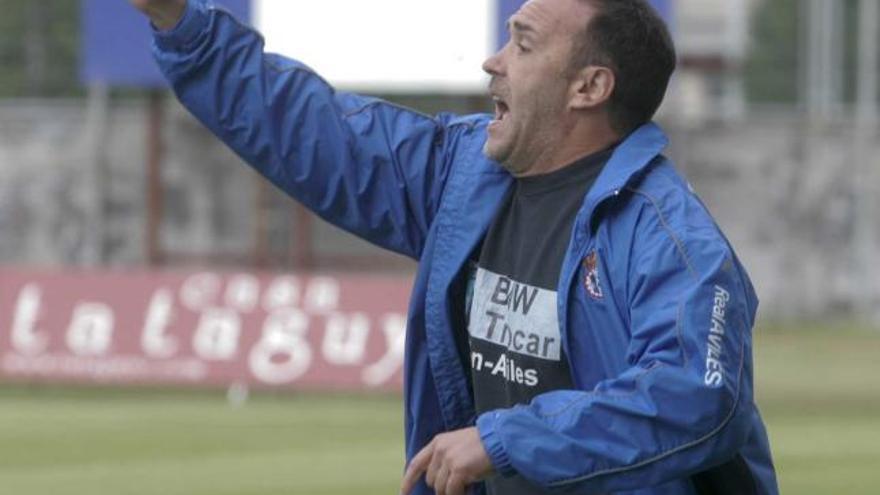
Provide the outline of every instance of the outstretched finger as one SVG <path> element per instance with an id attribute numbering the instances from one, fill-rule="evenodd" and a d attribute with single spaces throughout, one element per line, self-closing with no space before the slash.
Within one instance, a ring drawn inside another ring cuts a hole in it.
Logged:
<path id="1" fill-rule="evenodd" d="M 401 486 L 401 494 L 407 495 L 412 491 L 422 474 L 426 471 L 427 467 L 431 460 L 433 455 L 433 442 L 422 449 L 411 461 L 404 475 Z"/>

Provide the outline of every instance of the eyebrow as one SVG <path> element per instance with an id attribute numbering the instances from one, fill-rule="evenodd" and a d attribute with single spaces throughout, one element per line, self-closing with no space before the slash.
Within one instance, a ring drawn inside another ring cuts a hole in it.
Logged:
<path id="1" fill-rule="evenodd" d="M 508 31 L 517 31 L 525 33 L 526 32 L 531 32 L 533 33 L 537 31 L 530 25 L 522 22 L 518 20 L 511 19 L 506 22 Z"/>

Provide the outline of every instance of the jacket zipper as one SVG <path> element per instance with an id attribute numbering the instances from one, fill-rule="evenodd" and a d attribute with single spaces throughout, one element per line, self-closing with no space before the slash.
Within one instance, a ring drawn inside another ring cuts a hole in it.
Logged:
<path id="1" fill-rule="evenodd" d="M 587 233 L 582 246 L 577 246 L 576 256 L 572 259 L 566 268 L 570 267 L 565 273 L 565 278 L 561 287 L 565 290 L 558 293 L 563 296 L 558 299 L 559 302 L 557 310 L 563 349 L 569 362 L 569 371 L 572 385 L 578 386 L 577 373 L 575 373 L 575 364 L 571 358 L 569 339 L 567 312 L 568 306 L 568 299 L 571 292 L 571 288 L 579 261 L 585 257 L 591 236 L 587 228 Z M 619 195 L 621 189 L 615 189 L 602 196 L 588 212 L 587 221 L 591 221 L 593 214 L 598 207 L 608 199 Z M 573 233 L 580 229 L 583 222 L 580 216 L 576 219 Z"/>

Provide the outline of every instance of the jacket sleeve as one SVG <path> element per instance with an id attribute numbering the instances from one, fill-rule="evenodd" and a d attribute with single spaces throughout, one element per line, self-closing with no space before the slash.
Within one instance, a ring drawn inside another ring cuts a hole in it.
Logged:
<path id="1" fill-rule="evenodd" d="M 443 117 L 433 118 L 378 100 L 336 90 L 301 62 L 266 53 L 261 35 L 236 20 L 231 14 L 205 0 L 189 0 L 184 16 L 174 30 L 155 33 L 154 56 L 181 103 L 211 131 L 267 179 L 330 222 L 383 247 L 417 259 L 438 204 L 448 170 L 447 148 L 449 127 Z"/>
<path id="2" fill-rule="evenodd" d="M 757 302 L 747 278 L 729 246 L 706 213 L 702 227 L 679 219 L 682 229 L 671 230 L 676 220 L 662 214 L 650 200 L 640 207 L 632 239 L 632 259 L 623 261 L 629 279 L 625 292 L 630 330 L 627 358 L 628 368 L 614 378 L 600 382 L 591 391 L 556 391 L 538 396 L 529 405 L 487 412 L 476 421 L 485 446 L 497 470 L 506 475 L 516 473 L 544 487 L 572 493 L 602 493 L 643 488 L 686 477 L 730 460 L 745 443 L 750 430 L 752 405 L 750 332 Z M 695 199 L 685 209 L 704 212 Z"/>

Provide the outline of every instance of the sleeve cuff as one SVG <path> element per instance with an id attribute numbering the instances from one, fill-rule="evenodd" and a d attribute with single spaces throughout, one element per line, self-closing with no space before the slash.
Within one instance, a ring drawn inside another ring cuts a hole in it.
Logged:
<path id="1" fill-rule="evenodd" d="M 206 0 L 188 0 L 183 14 L 181 18 L 175 26 L 169 30 L 162 31 L 153 26 L 155 42 L 158 48 L 162 50 L 173 50 L 183 48 L 191 44 L 206 27 L 209 21 L 209 15 L 208 11 L 210 6 Z"/>
<path id="2" fill-rule="evenodd" d="M 496 429 L 498 423 L 501 418 L 501 411 L 488 411 L 478 417 L 476 424 L 483 445 L 496 471 L 504 476 L 510 476 L 516 473 L 506 452 Z"/>

